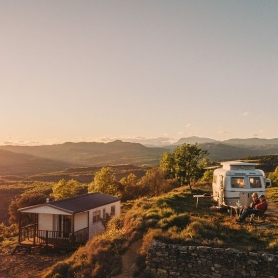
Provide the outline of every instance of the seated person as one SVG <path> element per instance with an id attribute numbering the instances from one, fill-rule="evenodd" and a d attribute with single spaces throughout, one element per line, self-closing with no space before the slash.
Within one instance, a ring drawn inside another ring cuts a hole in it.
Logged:
<path id="1" fill-rule="evenodd" d="M 257 193 L 256 192 L 252 194 L 252 202 L 250 203 L 249 208 L 254 209 L 256 205 L 260 202 L 260 200 Z"/>
<path id="2" fill-rule="evenodd" d="M 248 208 L 244 210 L 244 211 L 236 221 L 239 222 L 241 222 L 245 220 L 248 215 L 254 214 L 259 216 L 264 214 L 264 213 L 267 208 L 268 204 L 266 200 L 264 195 L 260 195 L 259 198 L 260 202 L 253 207 L 255 208 Z"/>
<path id="3" fill-rule="evenodd" d="M 245 209 L 250 208 L 250 209 L 254 209 L 256 205 L 260 202 L 260 200 L 257 193 L 255 191 L 252 195 L 252 202 L 248 205 L 250 206 L 242 208 L 240 212 L 239 213 L 240 216 L 245 210 Z"/>

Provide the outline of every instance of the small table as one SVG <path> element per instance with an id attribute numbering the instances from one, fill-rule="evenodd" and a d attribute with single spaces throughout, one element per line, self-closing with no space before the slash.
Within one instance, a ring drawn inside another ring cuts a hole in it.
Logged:
<path id="1" fill-rule="evenodd" d="M 206 195 L 206 192 L 205 194 L 199 195 L 193 195 L 194 198 L 197 198 L 196 203 L 196 209 L 198 205 L 198 202 L 199 198 L 203 198 L 207 197 L 211 198 L 215 196 L 210 195 Z"/>

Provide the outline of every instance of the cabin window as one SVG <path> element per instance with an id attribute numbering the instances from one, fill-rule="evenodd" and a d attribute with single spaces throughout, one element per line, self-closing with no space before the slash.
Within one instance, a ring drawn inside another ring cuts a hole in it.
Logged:
<path id="1" fill-rule="evenodd" d="M 250 187 L 253 188 L 260 188 L 262 187 L 260 178 L 258 177 L 250 177 L 249 179 Z"/>
<path id="2" fill-rule="evenodd" d="M 96 211 L 94 211 L 93 214 L 93 223 L 100 221 L 100 210 Z"/>
<path id="3" fill-rule="evenodd" d="M 233 177 L 232 176 L 231 181 L 232 188 L 244 188 L 245 186 L 244 177 Z"/>
<path id="4" fill-rule="evenodd" d="M 115 205 L 111 206 L 111 216 L 114 216 L 115 214 Z"/>

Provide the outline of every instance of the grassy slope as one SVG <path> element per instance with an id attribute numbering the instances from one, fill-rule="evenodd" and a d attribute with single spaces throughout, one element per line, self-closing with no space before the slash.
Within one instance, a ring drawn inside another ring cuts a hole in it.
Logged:
<path id="1" fill-rule="evenodd" d="M 109 229 L 103 234 L 92 239 L 86 246 L 81 248 L 70 258 L 65 261 L 59 263 L 53 267 L 46 277 L 52 277 L 55 275 L 66 275 L 69 277 L 74 274 L 80 277 L 110 277 L 120 272 L 121 264 L 121 256 L 132 242 L 142 238 L 143 242 L 141 250 L 141 266 L 140 273 L 144 273 L 144 263 L 147 248 L 152 239 L 158 239 L 165 242 L 192 245 L 202 245 L 225 248 L 229 247 L 251 251 L 266 250 L 274 253 L 278 251 L 276 221 L 276 217 L 272 216 L 267 217 L 266 221 L 269 226 L 267 230 L 258 230 L 253 226 L 236 224 L 235 218 L 231 218 L 227 211 L 223 212 L 217 212 L 210 209 L 212 202 L 210 198 L 203 198 L 199 203 L 198 209 L 196 206 L 196 201 L 187 187 L 182 187 L 160 197 L 148 198 L 143 198 L 129 203 L 123 204 L 122 208 L 123 212 L 120 218 L 111 221 Z M 210 186 L 201 186 L 193 193 L 211 193 Z M 270 188 L 267 194 L 278 200 L 278 188 Z"/>

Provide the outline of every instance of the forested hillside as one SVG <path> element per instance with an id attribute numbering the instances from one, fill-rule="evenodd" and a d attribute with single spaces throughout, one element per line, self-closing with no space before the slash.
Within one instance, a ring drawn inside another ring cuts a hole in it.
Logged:
<path id="1" fill-rule="evenodd" d="M 146 165 L 151 166 L 159 163 L 161 157 L 164 153 L 174 149 L 177 145 L 161 147 L 147 147 L 137 143 L 123 142 L 118 140 L 110 143 L 83 142 L 79 143 L 67 143 L 54 145 L 34 146 L 0 146 L 0 176 L 7 175 L 17 175 L 25 177 L 38 174 L 65 170 L 70 168 L 91 167 L 98 167 L 108 165 L 117 165 L 130 164 L 138 166 Z M 208 151 L 208 158 L 218 162 L 220 161 L 240 159 L 247 157 L 274 155 L 278 155 L 278 145 L 272 144 L 262 144 L 248 145 L 247 142 L 254 142 L 251 140 L 241 144 L 237 141 L 227 144 L 218 142 L 200 143 L 200 148 Z M 198 141 L 196 138 L 191 138 L 189 142 Z M 184 138 L 181 142 L 187 142 Z M 202 142 L 208 140 L 203 138 Z M 255 140 L 256 144 L 259 141 Z M 277 141 L 270 141 L 273 143 Z"/>
<path id="2" fill-rule="evenodd" d="M 36 156 L 24 153 L 18 153 L 10 151 L 2 150 L 0 148 L 0 176 L 3 175 L 27 176 L 38 173 L 46 173 L 56 171 L 63 170 L 73 165 L 64 161 L 54 160 L 50 159 Z"/>
<path id="3" fill-rule="evenodd" d="M 247 157 L 269 155 L 277 155 L 278 153 L 278 145 L 232 145 L 221 143 L 205 143 L 200 145 L 201 148 L 208 151 L 209 153 L 209 158 L 216 161 L 225 161 L 229 160 L 242 159 L 243 157 Z"/>
<path id="4" fill-rule="evenodd" d="M 137 143 L 132 143 L 117 141 L 105 144 L 103 143 L 66 143 L 58 145 L 36 146 L 29 147 L 25 146 L 0 146 L 0 175 L 25 175 L 25 176 L 64 170 L 68 168 L 87 167 L 95 166 L 116 165 L 128 164 L 139 165 L 152 165 L 158 163 L 162 154 L 167 151 L 167 149 L 161 148 L 149 148 Z"/>

